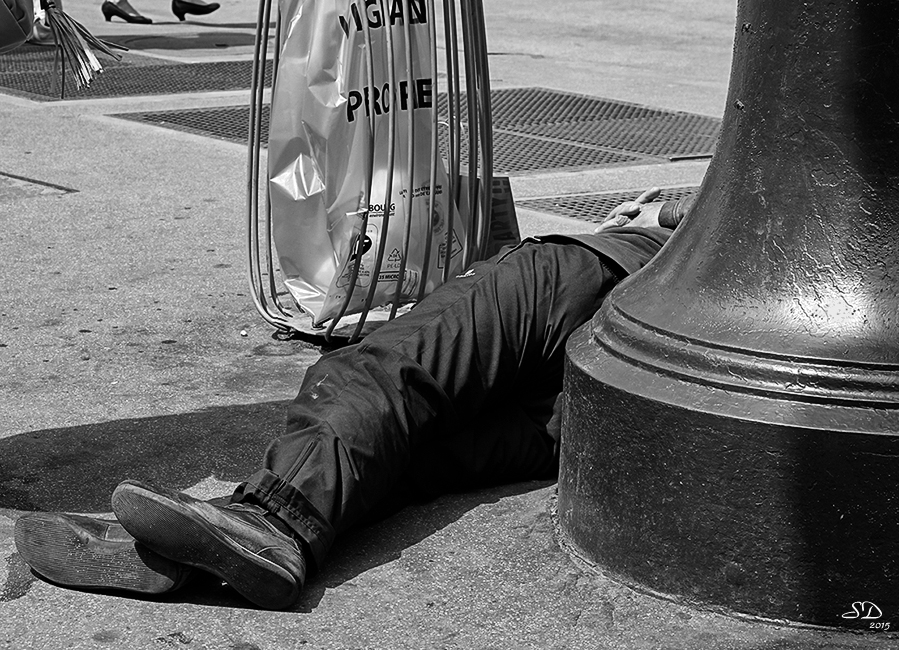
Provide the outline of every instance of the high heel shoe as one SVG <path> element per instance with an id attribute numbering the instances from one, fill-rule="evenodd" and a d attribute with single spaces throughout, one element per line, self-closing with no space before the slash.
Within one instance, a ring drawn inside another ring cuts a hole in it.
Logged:
<path id="1" fill-rule="evenodd" d="M 220 4 L 214 2 L 205 4 L 183 0 L 172 0 L 172 11 L 180 21 L 185 21 L 185 14 L 203 15 L 211 13 L 219 8 Z"/>
<path id="2" fill-rule="evenodd" d="M 127 0 L 121 0 L 117 3 L 110 2 L 109 0 L 105 0 L 101 6 L 101 10 L 107 22 L 110 22 L 113 16 L 118 17 L 129 23 L 144 24 L 151 24 L 152 20 L 140 14 L 129 4 Z"/>

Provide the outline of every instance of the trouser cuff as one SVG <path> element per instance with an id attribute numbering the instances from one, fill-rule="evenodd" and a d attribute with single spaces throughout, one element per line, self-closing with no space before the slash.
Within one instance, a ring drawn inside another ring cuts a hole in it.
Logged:
<path id="1" fill-rule="evenodd" d="M 252 500 L 286 523 L 306 545 L 317 566 L 321 565 L 335 538 L 335 530 L 301 492 L 270 471 L 264 468 L 238 486 L 232 498 L 232 503 Z"/>

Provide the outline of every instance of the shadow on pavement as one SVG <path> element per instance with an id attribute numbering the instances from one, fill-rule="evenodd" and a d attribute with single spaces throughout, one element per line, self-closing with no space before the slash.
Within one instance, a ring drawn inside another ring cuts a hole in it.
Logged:
<path id="1" fill-rule="evenodd" d="M 338 539 L 330 554 L 326 567 L 318 574 L 313 574 L 308 582 L 298 605 L 298 611 L 309 612 L 320 602 L 327 589 L 335 588 L 355 578 L 366 571 L 399 559 L 404 551 L 458 520 L 478 506 L 495 503 L 507 497 L 521 495 L 553 485 L 555 480 L 544 480 L 510 484 L 468 492 L 448 494 L 426 502 L 412 503 L 394 514 L 372 524 L 354 529 Z"/>
<path id="2" fill-rule="evenodd" d="M 251 33 L 235 31 L 217 31 L 213 32 L 190 33 L 182 35 L 170 34 L 119 34 L 99 37 L 105 40 L 122 45 L 132 50 L 170 50 L 174 51 L 207 49 L 214 50 L 231 47 L 252 47 L 255 42 L 255 35 Z"/>
<path id="3" fill-rule="evenodd" d="M 239 482 L 257 469 L 267 444 L 283 430 L 286 401 L 212 408 L 193 413 L 124 420 L 30 432 L 0 440 L 0 510 L 109 513 L 109 497 L 119 481 L 133 479 L 183 490 L 212 477 L 223 482 Z M 431 501 L 413 503 L 409 494 L 385 509 L 377 522 L 353 529 L 338 540 L 323 571 L 311 576 L 295 611 L 312 612 L 330 588 L 335 588 L 371 569 L 400 558 L 403 551 L 454 522 L 478 506 L 552 485 L 550 480 L 515 484 L 443 496 Z M 154 601 L 174 603 L 189 603 L 220 607 L 247 608 L 253 607 L 211 575 L 204 575 L 183 589 Z M 15 553 L 8 559 L 8 581 L 0 590 L 1 600 L 12 600 L 25 595 L 36 578 Z"/>
<path id="4" fill-rule="evenodd" d="M 250 29 L 256 29 L 257 24 L 255 22 L 237 23 L 221 23 L 205 22 L 197 20 L 192 20 L 189 24 L 196 26 L 200 26 L 214 28 Z M 276 26 L 276 22 L 270 22 L 269 25 L 270 29 L 274 29 Z M 184 24 L 182 23 L 174 22 L 171 24 Z"/>
<path id="5" fill-rule="evenodd" d="M 228 482 L 241 481 L 258 469 L 265 447 L 283 431 L 286 401 L 215 407 L 192 413 L 124 420 L 30 432 L 0 440 L 0 509 L 84 512 L 108 512 L 110 495 L 118 483 L 129 478 L 180 489 L 188 488 L 209 477 Z"/>
<path id="6" fill-rule="evenodd" d="M 331 552 L 326 566 L 320 571 L 309 576 L 299 601 L 292 611 L 299 613 L 312 613 L 329 590 L 341 586 L 369 570 L 399 559 L 404 551 L 456 521 L 478 506 L 495 503 L 506 497 L 527 493 L 551 485 L 551 480 L 515 484 L 471 492 L 447 495 L 426 503 L 411 505 L 377 523 L 353 529 L 338 540 Z M 113 591 L 101 592 L 117 598 L 173 604 L 179 603 L 232 609 L 254 609 L 253 605 L 211 574 L 199 572 L 186 586 L 173 593 L 155 597 Z M 25 596 L 35 582 L 44 580 L 32 572 L 16 552 L 7 558 L 7 580 L 0 588 L 0 602 L 7 602 Z"/>

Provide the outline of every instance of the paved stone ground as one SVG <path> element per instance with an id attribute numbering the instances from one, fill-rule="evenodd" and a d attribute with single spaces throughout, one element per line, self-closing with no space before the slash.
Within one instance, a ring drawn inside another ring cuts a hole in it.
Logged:
<path id="1" fill-rule="evenodd" d="M 11 535 L 16 517 L 29 509 L 108 513 L 110 490 L 125 477 L 171 485 L 204 497 L 221 495 L 254 469 L 265 446 L 281 430 L 284 402 L 292 398 L 305 370 L 322 352 L 317 345 L 279 338 L 257 317 L 247 293 L 243 228 L 246 154 L 243 145 L 111 118 L 112 113 L 246 104 L 249 93 L 242 91 L 42 102 L 0 93 L 0 264 L 3 282 L 0 302 L 0 648 L 222 648 L 233 650 L 288 648 L 664 648 L 743 649 L 896 647 L 897 638 L 751 622 L 654 598 L 615 583 L 561 548 L 552 518 L 553 484 L 529 483 L 455 495 L 407 508 L 383 522 L 342 539 L 325 570 L 312 578 L 295 612 L 256 611 L 211 578 L 157 601 L 65 590 L 34 578 L 16 554 Z M 724 107 L 735 4 L 718 0 L 624 2 L 617 0 L 568 0 L 558 3 L 486 1 L 493 87 L 540 86 L 720 117 Z M 232 1 L 204 20 L 178 24 L 164 2 L 135 1 L 155 24 L 144 26 L 102 22 L 97 0 L 67 0 L 65 8 L 97 34 L 124 42 L 137 53 L 186 63 L 251 58 L 255 7 Z M 694 162 L 513 177 L 516 199 L 700 182 L 706 163 Z M 521 211 L 523 233 L 584 230 L 584 222 Z"/>

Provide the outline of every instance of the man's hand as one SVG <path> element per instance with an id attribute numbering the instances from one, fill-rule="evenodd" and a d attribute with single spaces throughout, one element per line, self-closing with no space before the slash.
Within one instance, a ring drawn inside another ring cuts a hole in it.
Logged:
<path id="1" fill-rule="evenodd" d="M 612 210 L 599 226 L 593 232 L 598 233 L 609 228 L 623 226 L 651 227 L 659 225 L 658 216 L 662 203 L 652 203 L 661 193 L 660 187 L 652 187 L 641 194 L 636 200 L 623 203 Z"/>

